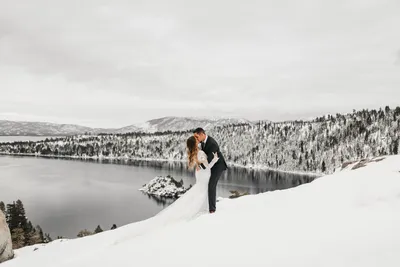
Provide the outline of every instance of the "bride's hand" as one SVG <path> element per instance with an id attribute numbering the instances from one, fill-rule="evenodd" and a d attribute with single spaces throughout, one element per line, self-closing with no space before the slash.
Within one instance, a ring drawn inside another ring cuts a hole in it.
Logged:
<path id="1" fill-rule="evenodd" d="M 219 159 L 218 154 L 216 151 L 214 154 L 213 152 L 214 157 L 213 160 L 217 161 Z"/>

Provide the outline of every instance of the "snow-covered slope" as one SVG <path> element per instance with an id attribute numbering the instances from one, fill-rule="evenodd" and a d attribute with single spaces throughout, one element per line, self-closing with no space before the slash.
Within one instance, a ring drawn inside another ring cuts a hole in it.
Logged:
<path id="1" fill-rule="evenodd" d="M 202 118 L 180 117 L 164 117 L 162 118 L 150 120 L 144 123 L 133 125 L 118 129 L 117 133 L 123 133 L 136 131 L 149 132 L 154 132 L 177 131 L 184 131 L 194 129 L 198 127 L 201 127 L 205 129 L 209 129 L 213 128 L 217 126 L 222 126 L 232 124 L 250 123 L 250 121 L 244 119 L 222 118 L 216 118 L 212 119 L 208 118 Z"/>
<path id="2" fill-rule="evenodd" d="M 400 156 L 390 156 L 381 161 L 366 162 L 364 167 L 354 168 L 355 164 L 347 166 L 344 170 L 292 189 L 276 191 L 233 199 L 224 199 L 218 203 L 218 211 L 214 214 L 205 214 L 192 221 L 179 223 L 163 227 L 142 235 L 130 238 L 130 234 L 135 231 L 140 223 L 128 225 L 117 229 L 81 239 L 56 241 L 46 246 L 28 247 L 17 251 L 17 258 L 5 263 L 2 267 L 58 267 L 154 266 L 215 267 L 228 266 L 290 266 L 375 267 L 379 266 L 392 267 L 400 267 L 400 171 Z"/>

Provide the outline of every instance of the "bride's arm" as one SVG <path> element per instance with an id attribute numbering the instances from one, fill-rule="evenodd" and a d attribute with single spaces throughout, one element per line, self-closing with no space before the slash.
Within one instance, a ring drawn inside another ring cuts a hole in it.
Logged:
<path id="1" fill-rule="evenodd" d="M 217 152 L 213 153 L 212 152 L 213 157 L 211 161 L 212 162 L 208 162 L 207 156 L 204 151 L 202 151 L 199 156 L 198 159 L 200 163 L 204 164 L 204 166 L 208 166 L 211 169 L 218 160 L 219 160 Z"/>
<path id="2" fill-rule="evenodd" d="M 212 160 L 209 164 L 209 166 L 210 170 L 219 159 L 217 152 L 216 152 L 212 154 L 214 155 L 214 156 Z"/>

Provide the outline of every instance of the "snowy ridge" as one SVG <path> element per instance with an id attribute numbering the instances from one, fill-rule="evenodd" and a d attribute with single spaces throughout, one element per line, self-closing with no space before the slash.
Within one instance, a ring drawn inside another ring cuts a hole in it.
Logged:
<path id="1" fill-rule="evenodd" d="M 55 241 L 45 246 L 37 245 L 16 251 L 17 258 L 4 263 L 3 267 L 67 267 L 91 267 L 170 266 L 180 267 L 262 266 L 281 266 L 374 267 L 378 266 L 393 267 L 400 267 L 400 214 L 400 156 L 386 156 L 383 160 L 366 163 L 364 167 L 355 169 L 347 168 L 334 174 L 322 177 L 313 182 L 290 189 L 270 192 L 233 199 L 222 199 L 215 214 L 205 214 L 193 220 L 165 226 L 132 238 L 128 236 L 146 221 L 124 226 L 112 231 L 108 231 L 92 236 L 79 239 Z"/>

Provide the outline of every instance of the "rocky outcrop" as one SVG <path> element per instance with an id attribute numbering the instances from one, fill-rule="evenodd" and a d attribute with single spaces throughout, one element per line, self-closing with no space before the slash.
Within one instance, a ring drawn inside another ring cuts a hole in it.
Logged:
<path id="1" fill-rule="evenodd" d="M 162 176 L 157 176 L 157 177 L 153 179 L 147 184 L 143 186 L 140 190 L 147 194 L 159 197 L 168 198 L 178 198 L 182 195 L 188 190 L 191 188 L 186 188 L 183 186 L 183 182 L 182 180 L 178 182 L 173 177 L 169 176 L 164 177 Z"/>
<path id="2" fill-rule="evenodd" d="M 10 231 L 8 225 L 7 225 L 5 217 L 2 211 L 0 211 L 0 263 L 13 258 L 14 254 L 12 248 L 12 244 Z"/>

